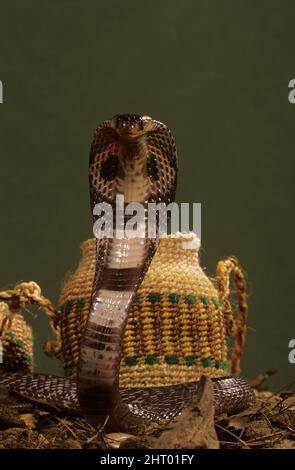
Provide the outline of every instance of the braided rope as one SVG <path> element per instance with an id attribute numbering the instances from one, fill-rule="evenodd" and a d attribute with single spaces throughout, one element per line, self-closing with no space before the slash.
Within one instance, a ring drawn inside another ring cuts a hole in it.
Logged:
<path id="1" fill-rule="evenodd" d="M 60 327 L 58 324 L 58 313 L 51 302 L 43 296 L 40 286 L 34 281 L 29 282 L 23 282 L 16 285 L 13 289 L 0 292 L 0 300 L 8 301 L 10 310 L 12 314 L 25 307 L 30 304 L 36 305 L 42 309 L 50 319 L 50 326 L 56 339 L 48 341 L 44 344 L 44 351 L 49 355 L 60 356 L 62 348 Z M 9 329 L 11 321 L 11 317 L 4 325 L 1 325 L 1 331 Z"/>
<path id="2" fill-rule="evenodd" d="M 248 309 L 246 289 L 246 282 L 245 275 L 236 257 L 231 257 L 227 259 L 219 261 L 217 265 L 217 274 L 218 288 L 220 296 L 224 303 L 224 313 L 226 329 L 228 335 L 234 335 L 235 339 L 234 344 L 231 361 L 231 372 L 233 375 L 237 375 L 241 372 L 240 362 L 245 343 L 246 335 L 246 324 L 248 313 Z M 230 277 L 233 272 L 234 278 L 237 289 L 238 306 L 236 319 L 234 318 L 229 296 L 230 298 Z"/>

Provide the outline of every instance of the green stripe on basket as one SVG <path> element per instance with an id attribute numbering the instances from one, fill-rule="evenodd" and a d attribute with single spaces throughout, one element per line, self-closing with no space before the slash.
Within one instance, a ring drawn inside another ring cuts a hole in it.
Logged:
<path id="1" fill-rule="evenodd" d="M 189 367 L 194 365 L 199 366 L 206 368 L 226 369 L 228 367 L 228 363 L 226 361 L 216 360 L 210 357 L 201 359 L 201 360 L 193 356 L 179 357 L 175 355 L 168 355 L 161 357 L 154 355 L 149 355 L 145 357 L 125 357 L 124 360 L 126 366 L 130 367 L 138 365 L 143 363 L 149 366 L 160 364 L 162 359 L 166 365 L 174 365 L 183 364 Z"/>

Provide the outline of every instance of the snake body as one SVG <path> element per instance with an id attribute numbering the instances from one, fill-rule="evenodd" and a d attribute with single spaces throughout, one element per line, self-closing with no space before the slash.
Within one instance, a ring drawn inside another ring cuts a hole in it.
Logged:
<path id="1" fill-rule="evenodd" d="M 163 124 L 148 117 L 135 115 L 117 115 L 103 123 L 97 128 L 91 147 L 89 169 L 90 197 L 95 224 L 99 222 L 97 204 L 108 204 L 115 212 L 118 202 L 118 196 L 123 197 L 125 206 L 133 202 L 141 203 L 142 217 L 136 225 L 136 231 L 129 221 L 133 213 L 126 209 L 124 219 L 125 233 L 114 231 L 113 236 L 105 236 L 97 241 L 96 271 L 89 314 L 80 345 L 80 357 L 76 381 L 64 378 L 40 374 L 11 373 L 0 378 L 0 382 L 11 390 L 31 399 L 48 404 L 65 411 L 80 412 L 95 426 L 103 425 L 107 417 L 114 428 L 126 431 L 142 430 L 151 422 L 160 422 L 175 417 L 191 401 L 199 386 L 199 382 L 160 387 L 119 389 L 119 371 L 123 337 L 129 306 L 149 266 L 158 245 L 160 220 L 156 219 L 155 238 L 151 238 L 147 222 L 148 204 L 162 202 L 168 204 L 174 200 L 177 175 L 177 160 L 175 144 L 169 129 Z M 253 401 L 253 392 L 247 383 L 238 377 L 213 379 L 216 415 L 223 412 L 234 413 L 247 408 Z"/>

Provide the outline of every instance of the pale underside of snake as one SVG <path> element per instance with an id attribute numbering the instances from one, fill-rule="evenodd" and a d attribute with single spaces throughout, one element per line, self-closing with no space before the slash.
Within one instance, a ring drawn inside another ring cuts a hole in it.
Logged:
<path id="1" fill-rule="evenodd" d="M 123 238 L 116 237 L 116 230 L 113 237 L 97 240 L 96 272 L 90 309 L 80 346 L 80 357 L 76 381 L 61 377 L 17 372 L 0 376 L 0 382 L 13 391 L 27 398 L 53 406 L 58 409 L 74 413 L 80 412 L 95 426 L 102 426 L 108 418 L 113 428 L 124 431 L 142 430 L 151 422 L 159 423 L 177 416 L 197 392 L 199 382 L 152 388 L 119 388 L 119 371 L 124 330 L 127 319 L 129 306 L 150 264 L 158 244 L 158 238 L 149 237 L 147 222 L 148 203 L 173 202 L 176 190 L 177 164 L 176 149 L 172 135 L 165 125 L 146 116 L 130 115 L 118 115 L 102 123 L 96 130 L 90 152 L 89 174 L 91 205 L 94 214 L 96 204 L 106 202 L 116 209 L 116 195 L 124 195 L 124 203 L 137 202 L 142 204 L 145 216 L 141 227 L 135 227 L 142 231 L 142 235 L 132 238 L 126 232 Z M 247 383 L 239 377 L 213 379 L 215 407 L 215 413 L 236 413 L 248 407 L 253 401 L 253 392 Z M 131 214 L 125 216 L 125 223 L 130 218 Z"/>

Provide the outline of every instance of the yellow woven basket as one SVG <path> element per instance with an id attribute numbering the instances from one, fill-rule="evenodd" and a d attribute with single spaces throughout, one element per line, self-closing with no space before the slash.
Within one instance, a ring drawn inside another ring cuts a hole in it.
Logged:
<path id="1" fill-rule="evenodd" d="M 0 365 L 2 370 L 33 370 L 33 333 L 31 327 L 26 323 L 21 311 L 31 305 L 35 305 L 39 307 L 48 315 L 55 338 L 46 344 L 46 351 L 56 355 L 60 355 L 61 346 L 59 326 L 57 324 L 58 313 L 50 301 L 42 295 L 40 287 L 33 281 L 29 282 L 22 282 L 18 284 L 12 289 L 0 292 Z"/>
<path id="2" fill-rule="evenodd" d="M 125 329 L 123 350 L 120 369 L 120 387 L 128 387 L 161 386 L 197 380 L 203 374 L 213 377 L 220 377 L 239 372 L 239 362 L 245 338 L 245 324 L 247 313 L 244 276 L 235 257 L 219 262 L 217 268 L 217 278 L 214 283 L 206 276 L 199 264 L 199 241 L 193 233 L 185 234 L 178 234 L 161 238 L 159 246 L 148 271 L 130 307 L 127 325 Z M 69 277 L 62 290 L 60 297 L 60 315 L 55 322 L 61 335 L 61 352 L 66 372 L 70 376 L 74 376 L 79 356 L 79 343 L 89 311 L 90 299 L 96 264 L 96 239 L 89 239 L 82 244 L 82 258 L 76 271 Z M 234 319 L 229 298 L 230 274 L 233 270 L 238 288 L 238 317 Z M 234 334 L 236 338 L 230 364 L 228 354 L 228 337 Z M 49 342 L 46 349 L 51 347 Z"/>
<path id="3" fill-rule="evenodd" d="M 0 302 L 0 339 L 1 343 L 0 348 L 1 358 L 1 363 L 5 369 L 26 369 L 31 370 L 33 365 L 33 337 L 31 328 L 25 321 L 22 315 L 11 310 L 6 302 Z"/>

